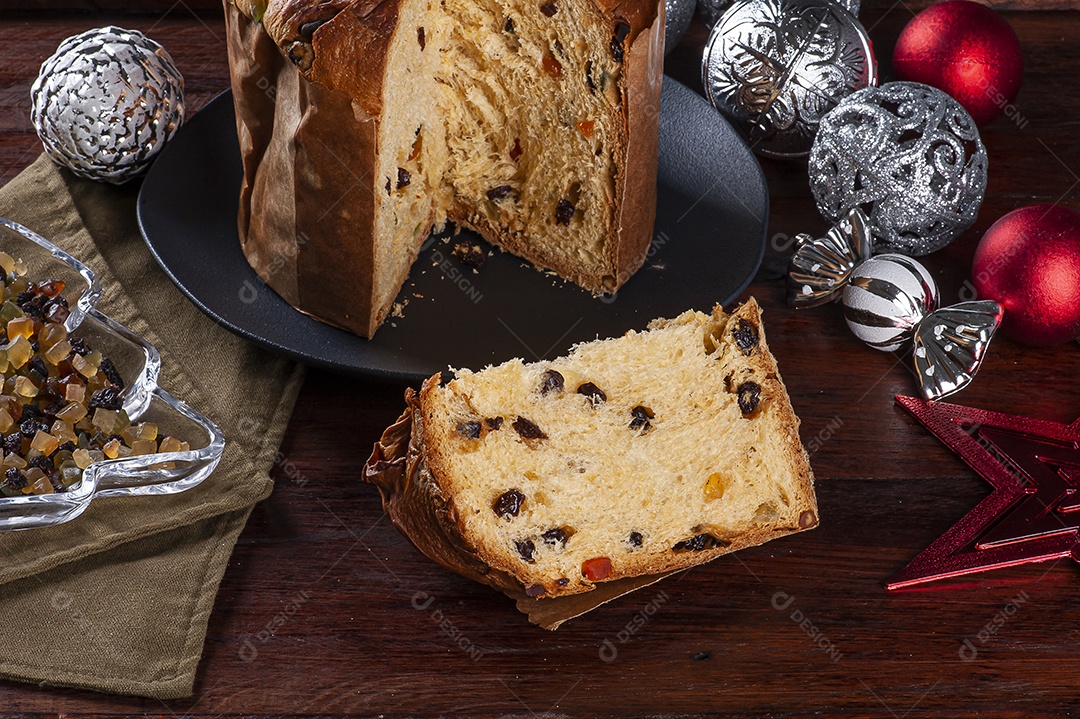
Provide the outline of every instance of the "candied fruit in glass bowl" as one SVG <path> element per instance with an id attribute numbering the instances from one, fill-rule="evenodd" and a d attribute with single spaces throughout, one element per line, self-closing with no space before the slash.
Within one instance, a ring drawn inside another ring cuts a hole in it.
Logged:
<path id="1" fill-rule="evenodd" d="M 195 487 L 215 469 L 224 448 L 224 438 L 215 424 L 156 385 L 161 357 L 153 346 L 95 308 L 102 293 L 98 279 L 88 267 L 27 228 L 0 217 L 0 421 L 0 530 L 30 528 L 61 523 L 79 516 L 95 497 L 176 493 Z"/>

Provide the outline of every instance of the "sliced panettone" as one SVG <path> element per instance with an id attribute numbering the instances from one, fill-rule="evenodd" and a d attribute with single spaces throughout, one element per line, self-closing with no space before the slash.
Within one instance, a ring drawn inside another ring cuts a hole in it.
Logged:
<path id="1" fill-rule="evenodd" d="M 528 364 L 515 360 L 477 372 L 461 371 L 443 385 L 438 374 L 426 381 L 418 395 L 409 390 L 407 412 L 384 435 L 365 468 L 365 479 L 379 486 L 393 521 L 428 557 L 477 580 L 534 597 L 555 597 L 589 591 L 601 582 L 673 571 L 780 536 L 814 527 L 818 522 L 811 470 L 798 436 L 798 422 L 764 338 L 758 306 L 752 299 L 729 316 L 718 307 L 710 315 L 689 311 L 672 320 L 656 320 L 646 331 L 577 345 L 566 358 Z"/>

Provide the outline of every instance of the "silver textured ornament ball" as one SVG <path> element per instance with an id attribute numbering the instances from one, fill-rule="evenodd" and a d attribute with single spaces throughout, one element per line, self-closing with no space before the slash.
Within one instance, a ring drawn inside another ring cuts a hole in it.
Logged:
<path id="1" fill-rule="evenodd" d="M 936 283 L 920 263 L 906 256 L 897 254 L 882 254 L 865 261 L 850 275 L 842 297 L 847 324 L 854 334 L 872 347 L 884 351 L 896 350 L 913 337 L 918 323 L 938 306 L 938 293 Z"/>
<path id="2" fill-rule="evenodd" d="M 53 55 L 44 62 L 31 90 L 31 119 L 46 152 L 52 160 L 80 176 L 116 184 L 125 182 L 143 171 L 154 156 L 179 128 L 184 118 L 183 79 L 167 52 L 162 47 L 139 32 L 110 26 L 89 31 L 64 40 Z"/>
<path id="3" fill-rule="evenodd" d="M 704 51 L 702 73 L 706 97 L 748 140 L 754 151 L 769 157 L 802 157 L 809 153 L 821 119 L 845 97 L 876 82 L 877 68 L 869 37 L 854 15 L 830 0 L 740 0 L 729 7 L 713 27 Z"/>
<path id="4" fill-rule="evenodd" d="M 665 30 L 665 55 L 678 45 L 689 26 L 695 12 L 697 0 L 665 0 L 666 23 Z"/>
<path id="5" fill-rule="evenodd" d="M 835 222 L 856 206 L 866 211 L 877 248 L 918 256 L 941 249 L 974 222 L 985 193 L 987 178 L 987 154 L 974 121 L 959 103 L 944 92 L 920 83 L 895 82 L 851 94 L 823 119 L 809 158 L 810 185 L 821 215 Z"/>

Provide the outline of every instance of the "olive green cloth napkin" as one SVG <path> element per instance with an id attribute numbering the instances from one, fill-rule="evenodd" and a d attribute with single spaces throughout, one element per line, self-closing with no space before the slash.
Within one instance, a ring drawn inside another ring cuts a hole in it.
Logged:
<path id="1" fill-rule="evenodd" d="M 216 325 L 183 297 L 153 260 L 138 231 L 135 205 L 137 187 L 112 187 L 76 178 L 42 156 L 0 191 L 0 215 L 24 224 L 84 261 L 103 279 L 100 309 L 156 345 L 162 356 L 161 386 L 219 424 L 228 441 L 220 466 L 201 485 L 180 495 L 97 499 L 81 517 L 61 526 L 0 533 L 0 606 L 6 620 L 0 623 L 0 676 L 23 681 L 161 698 L 190 696 L 215 595 L 234 544 L 254 504 L 268 495 L 273 487 L 268 474 L 303 379 L 302 367 L 268 354 Z"/>

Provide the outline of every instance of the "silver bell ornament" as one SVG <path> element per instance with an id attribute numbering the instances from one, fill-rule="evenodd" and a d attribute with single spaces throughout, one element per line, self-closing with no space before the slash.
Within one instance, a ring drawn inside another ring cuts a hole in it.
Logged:
<path id="1" fill-rule="evenodd" d="M 796 308 L 809 307 L 842 297 L 846 322 L 853 333 L 870 346 L 883 351 L 894 351 L 913 343 L 912 360 L 922 395 L 929 400 L 936 400 L 960 390 L 970 382 L 980 366 L 988 346 L 1002 319 L 1002 307 L 993 301 L 970 301 L 938 309 L 939 297 L 936 283 L 920 262 L 908 256 L 888 253 L 870 257 L 872 247 L 866 214 L 856 207 L 824 237 L 815 239 L 802 235 L 789 267 L 789 303 Z"/>
<path id="2" fill-rule="evenodd" d="M 829 221 L 836 222 L 856 206 L 866 211 L 877 248 L 919 257 L 942 248 L 974 222 L 985 194 L 987 178 L 987 153 L 973 120 L 960 104 L 944 92 L 920 83 L 895 82 L 858 91 L 848 96 L 823 118 L 809 157 L 810 184 L 819 212 Z"/>
<path id="3" fill-rule="evenodd" d="M 82 177 L 120 184 L 140 174 L 182 124 L 184 116 L 183 79 L 169 55 L 160 45 L 139 32 L 111 26 L 92 30 L 66 39 L 43 64 L 31 91 L 31 120 L 48 156 L 55 162 Z"/>
<path id="4" fill-rule="evenodd" d="M 697 0 L 665 0 L 666 23 L 665 30 L 665 55 L 677 46 L 688 29 L 695 12 Z"/>
<path id="5" fill-rule="evenodd" d="M 733 0 L 698 0 L 698 6 L 705 21 L 710 28 L 717 22 L 724 12 L 731 4 Z M 833 0 L 836 1 L 853 15 L 857 16 L 860 9 L 860 0 Z"/>
<path id="6" fill-rule="evenodd" d="M 753 151 L 769 157 L 794 158 L 805 156 L 810 150 L 821 119 L 847 95 L 876 83 L 877 68 L 869 37 L 855 16 L 831 0 L 739 0 L 724 13 L 712 30 L 704 51 L 702 74 L 706 98 L 746 137 Z"/>

